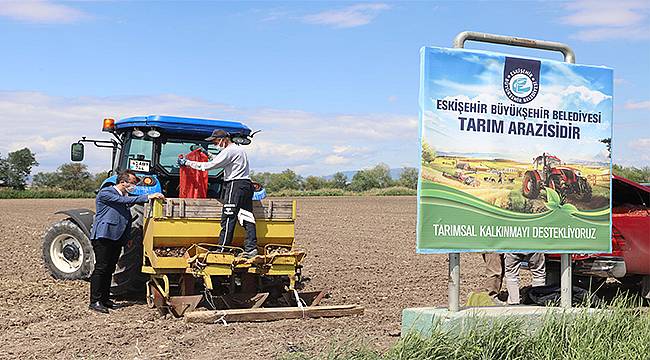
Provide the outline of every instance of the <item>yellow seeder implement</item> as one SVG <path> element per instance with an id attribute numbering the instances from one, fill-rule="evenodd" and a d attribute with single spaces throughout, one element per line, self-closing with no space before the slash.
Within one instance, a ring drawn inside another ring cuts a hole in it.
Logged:
<path id="1" fill-rule="evenodd" d="M 164 201 L 156 200 L 146 206 L 143 233 L 144 256 L 142 272 L 151 275 L 147 287 L 147 300 L 150 306 L 157 308 L 163 314 L 169 312 L 175 316 L 182 316 L 187 312 L 192 311 L 200 304 L 209 309 L 221 311 L 221 319 L 226 313 L 222 310 L 237 309 L 284 308 L 299 307 L 303 313 L 319 303 L 325 293 L 321 291 L 304 293 L 296 292 L 301 279 L 301 264 L 306 255 L 305 251 L 294 248 L 294 224 L 296 216 L 296 203 L 291 200 L 269 200 L 254 202 L 254 213 L 256 220 L 258 255 L 250 259 L 241 257 L 245 234 L 242 228 L 236 228 L 233 244 L 229 246 L 219 246 L 220 220 L 222 204 L 214 199 L 168 199 Z M 334 311 L 332 316 L 350 315 L 350 308 L 345 311 Z M 355 307 L 354 315 L 362 312 L 362 308 Z M 255 320 L 249 316 L 244 316 L 245 321 Z M 241 317 L 241 310 L 235 313 Z M 274 319 L 283 317 L 279 314 Z"/>

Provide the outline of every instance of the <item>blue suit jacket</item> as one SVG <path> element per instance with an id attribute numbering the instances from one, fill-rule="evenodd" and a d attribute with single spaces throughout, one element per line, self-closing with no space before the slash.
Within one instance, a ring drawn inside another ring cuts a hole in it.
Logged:
<path id="1" fill-rule="evenodd" d="M 108 186 L 101 189 L 98 193 L 96 199 L 96 213 L 91 232 L 91 239 L 107 238 L 113 240 L 119 240 L 131 224 L 131 215 L 129 205 L 140 203 L 144 203 L 148 201 L 148 194 L 136 196 L 127 196 L 121 195 L 119 191 L 112 186 Z"/>

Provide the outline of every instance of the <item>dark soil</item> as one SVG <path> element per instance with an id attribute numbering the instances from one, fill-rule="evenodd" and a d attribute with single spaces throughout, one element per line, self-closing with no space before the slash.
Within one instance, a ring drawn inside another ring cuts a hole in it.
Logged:
<path id="1" fill-rule="evenodd" d="M 307 251 L 303 272 L 309 279 L 305 291 L 328 289 L 331 295 L 321 304 L 361 304 L 366 310 L 363 316 L 333 319 L 285 320 L 265 323 L 201 324 L 187 324 L 182 319 L 162 318 L 144 303 L 126 302 L 126 307 L 104 315 L 88 310 L 88 282 L 55 280 L 46 272 L 41 259 L 41 238 L 48 225 L 63 218 L 54 211 L 72 208 L 94 208 L 94 200 L 0 200 L 0 249 L 3 256 L 0 265 L 0 358 L 42 359 L 117 358 L 267 359 L 298 349 L 316 352 L 336 340 L 360 339 L 374 348 L 385 349 L 395 342 L 400 328 L 401 311 L 406 307 L 445 306 L 447 299 L 447 255 L 415 255 L 416 227 L 416 197 L 316 197 L 298 199 L 298 218 L 296 224 L 296 246 Z M 483 262 L 478 254 L 462 255 L 462 277 L 461 300 L 466 299 L 468 292 L 482 288 Z"/>

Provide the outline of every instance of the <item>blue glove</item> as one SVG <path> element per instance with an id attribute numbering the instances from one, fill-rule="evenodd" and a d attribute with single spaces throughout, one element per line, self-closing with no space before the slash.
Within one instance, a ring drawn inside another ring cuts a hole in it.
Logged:
<path id="1" fill-rule="evenodd" d="M 178 158 L 177 163 L 180 167 L 185 166 L 187 161 L 186 159 L 182 158 Z"/>

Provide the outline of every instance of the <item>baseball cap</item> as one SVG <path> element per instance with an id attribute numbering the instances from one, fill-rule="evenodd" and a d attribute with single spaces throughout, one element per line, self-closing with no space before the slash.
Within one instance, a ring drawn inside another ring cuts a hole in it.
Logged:
<path id="1" fill-rule="evenodd" d="M 211 136 L 205 139 L 206 141 L 210 141 L 219 138 L 225 138 L 230 136 L 230 133 L 220 129 L 217 129 L 212 132 Z"/>

